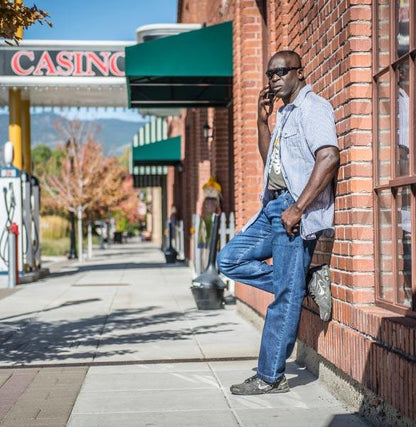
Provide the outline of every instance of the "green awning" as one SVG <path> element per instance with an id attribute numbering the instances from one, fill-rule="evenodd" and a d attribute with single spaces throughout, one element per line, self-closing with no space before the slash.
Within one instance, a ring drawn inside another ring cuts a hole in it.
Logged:
<path id="1" fill-rule="evenodd" d="M 127 47 L 125 56 L 126 72 L 130 107 L 196 107 L 225 106 L 230 102 L 232 95 L 232 77 L 233 73 L 232 58 L 232 21 L 208 27 Z"/>
<path id="2" fill-rule="evenodd" d="M 181 136 L 170 138 L 146 144 L 142 145 L 134 146 L 132 150 L 133 166 L 148 165 L 176 165 L 180 163 L 181 159 Z"/>

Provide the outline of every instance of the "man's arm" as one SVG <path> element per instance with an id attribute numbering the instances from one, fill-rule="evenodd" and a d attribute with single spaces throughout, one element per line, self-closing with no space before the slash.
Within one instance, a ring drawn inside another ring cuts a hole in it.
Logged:
<path id="1" fill-rule="evenodd" d="M 271 134 L 269 129 L 268 120 L 273 111 L 274 104 L 274 100 L 267 97 L 267 93 L 268 93 L 270 89 L 269 84 L 260 91 L 258 103 L 258 118 L 257 122 L 258 130 L 258 143 L 259 151 L 261 155 L 264 165 L 266 164 L 268 151 L 270 140 L 270 136 Z"/>
<path id="2" fill-rule="evenodd" d="M 323 191 L 333 178 L 337 170 L 339 163 L 339 151 L 337 147 L 328 146 L 317 151 L 315 165 L 309 180 L 306 186 L 297 201 L 282 213 L 281 220 L 288 234 L 291 236 L 298 232 L 300 219 L 303 213 L 316 197 Z"/>

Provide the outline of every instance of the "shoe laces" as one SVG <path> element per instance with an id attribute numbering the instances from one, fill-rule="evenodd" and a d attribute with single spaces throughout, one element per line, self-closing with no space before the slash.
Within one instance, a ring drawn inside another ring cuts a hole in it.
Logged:
<path id="1" fill-rule="evenodd" d="M 245 383 L 250 383 L 254 381 L 258 378 L 257 374 L 254 375 L 248 378 L 243 382 Z"/>

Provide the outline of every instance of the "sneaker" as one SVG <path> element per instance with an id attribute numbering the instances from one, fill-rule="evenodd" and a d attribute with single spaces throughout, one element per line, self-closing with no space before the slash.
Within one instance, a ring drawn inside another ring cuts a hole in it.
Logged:
<path id="1" fill-rule="evenodd" d="M 321 320 L 325 321 L 329 320 L 331 316 L 332 304 L 332 299 L 330 285 L 331 285 L 330 276 L 329 266 L 326 264 L 320 266 L 309 269 L 307 280 L 308 286 L 308 292 L 309 294 L 318 306 Z"/>
<path id="2" fill-rule="evenodd" d="M 284 375 L 278 380 L 272 384 L 266 382 L 262 380 L 256 375 L 255 375 L 245 380 L 243 383 L 232 385 L 230 388 L 231 393 L 237 395 L 253 395 L 271 393 L 282 393 L 289 392 L 290 390 L 286 377 Z"/>

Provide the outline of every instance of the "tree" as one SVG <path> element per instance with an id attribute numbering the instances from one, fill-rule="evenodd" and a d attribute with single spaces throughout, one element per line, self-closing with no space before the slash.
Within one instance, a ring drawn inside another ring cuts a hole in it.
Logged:
<path id="1" fill-rule="evenodd" d="M 38 9 L 36 5 L 29 7 L 21 3 L 12 2 L 8 0 L 0 0 L 0 37 L 13 40 L 17 45 L 22 38 L 18 34 L 18 29 L 22 27 L 22 28 L 26 29 L 36 22 L 43 24 L 45 23 L 51 27 L 52 27 L 52 23 L 47 18 L 49 17 L 48 13 L 40 9 Z M 7 41 L 6 41 L 7 44 L 12 44 Z"/>
<path id="2" fill-rule="evenodd" d="M 125 214 L 130 210 L 137 209 L 137 196 L 126 168 L 122 166 L 116 157 L 104 157 L 102 145 L 94 139 L 91 126 L 86 128 L 79 122 L 75 121 L 69 122 L 62 121 L 56 125 L 67 139 L 67 143 L 57 150 L 62 156 L 51 155 L 45 166 L 40 178 L 43 185 L 50 197 L 45 200 L 47 210 L 61 209 L 76 213 L 82 212 L 83 216 L 92 219 L 99 219 L 106 216 L 111 211 L 120 210 Z M 55 167 L 57 158 L 60 163 L 59 167 Z M 134 214 L 128 213 L 129 218 L 134 218 Z"/>
<path id="3" fill-rule="evenodd" d="M 133 224 L 139 221 L 141 217 L 139 213 L 139 201 L 137 195 L 137 193 L 134 189 L 132 176 L 128 174 L 124 179 L 122 184 L 123 190 L 126 193 L 127 197 L 120 203 L 118 207 L 113 208 L 113 211 L 117 213 L 120 217 L 124 218 L 127 224 Z"/>

